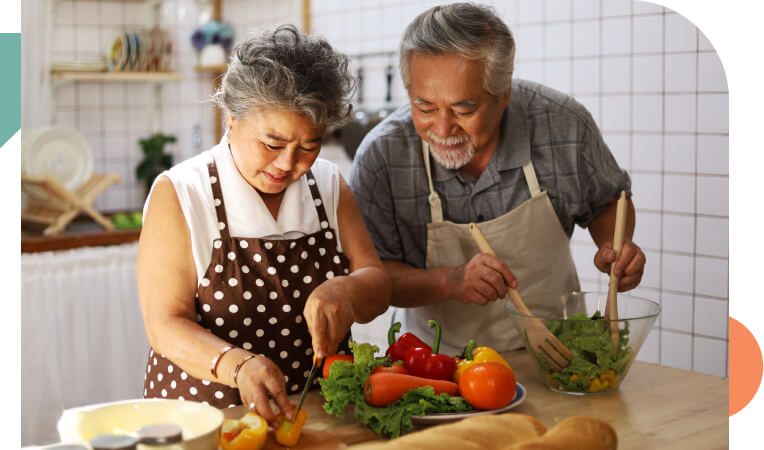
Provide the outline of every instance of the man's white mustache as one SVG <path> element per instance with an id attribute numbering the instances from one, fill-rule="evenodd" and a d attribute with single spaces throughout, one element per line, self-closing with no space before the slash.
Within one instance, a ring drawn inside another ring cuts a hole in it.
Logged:
<path id="1" fill-rule="evenodd" d="M 427 130 L 427 135 L 435 144 L 442 145 L 451 146 L 461 144 L 468 141 L 469 137 L 467 135 L 451 136 L 445 138 L 441 138 L 435 135 L 431 131 Z"/>

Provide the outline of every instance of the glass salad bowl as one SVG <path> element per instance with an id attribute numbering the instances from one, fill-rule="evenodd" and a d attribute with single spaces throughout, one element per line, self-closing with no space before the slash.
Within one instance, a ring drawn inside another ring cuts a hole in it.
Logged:
<path id="1" fill-rule="evenodd" d="M 618 390 L 661 310 L 659 303 L 629 295 L 619 294 L 617 298 L 618 320 L 618 335 L 617 346 L 612 340 L 610 327 L 611 321 L 604 318 L 607 293 L 591 292 L 570 292 L 559 297 L 559 302 L 553 307 L 534 308 L 533 297 L 526 298 L 531 315 L 523 314 L 509 301 L 505 306 L 510 315 L 534 361 L 544 384 L 552 390 L 567 394 L 584 395 Z M 570 350 L 572 357 L 570 364 L 561 370 L 553 367 L 543 350 L 533 349 L 529 344 L 526 328 L 536 326 L 532 322 L 539 322 Z"/>

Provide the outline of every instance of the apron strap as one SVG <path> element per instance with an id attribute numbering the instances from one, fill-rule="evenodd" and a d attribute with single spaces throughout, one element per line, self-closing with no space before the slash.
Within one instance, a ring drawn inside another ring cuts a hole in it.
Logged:
<path id="1" fill-rule="evenodd" d="M 329 224 L 328 218 L 315 178 L 312 172 L 312 170 L 308 170 L 305 175 L 307 179 L 307 183 L 319 218 L 321 229 L 327 229 Z"/>
<path id="2" fill-rule="evenodd" d="M 429 148 L 429 144 L 423 140 L 421 140 L 422 146 L 423 159 L 428 180 L 430 195 L 429 193 L 428 201 L 430 205 L 431 219 L 433 223 L 443 222 L 443 217 L 442 206 L 440 198 L 434 189 L 432 179 L 430 167 Z"/>
<path id="3" fill-rule="evenodd" d="M 528 187 L 532 197 L 535 197 L 541 194 L 540 186 L 539 185 L 534 168 L 533 169 L 532 161 L 530 161 L 523 166 L 523 170 L 526 180 Z"/>
<path id="4" fill-rule="evenodd" d="M 222 189 L 221 188 L 216 164 L 213 157 L 213 160 L 208 165 L 208 170 L 213 196 L 213 200 L 215 205 L 215 209 L 218 222 L 218 231 L 219 229 L 221 239 L 228 239 L 230 235 L 227 224 L 227 216 L 223 199 Z"/>

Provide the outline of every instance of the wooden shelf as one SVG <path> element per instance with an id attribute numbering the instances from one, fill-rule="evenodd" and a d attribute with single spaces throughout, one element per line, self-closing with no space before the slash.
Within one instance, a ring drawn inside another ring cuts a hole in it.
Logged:
<path id="1" fill-rule="evenodd" d="M 227 64 L 219 64 L 221 65 L 203 66 L 195 66 L 194 71 L 201 73 L 206 73 L 221 74 L 227 72 Z"/>
<path id="2" fill-rule="evenodd" d="M 183 76 L 177 72 L 78 72 L 74 71 L 70 72 L 60 72 L 51 72 L 51 79 L 54 81 L 92 81 L 115 82 L 165 82 L 181 80 Z"/>

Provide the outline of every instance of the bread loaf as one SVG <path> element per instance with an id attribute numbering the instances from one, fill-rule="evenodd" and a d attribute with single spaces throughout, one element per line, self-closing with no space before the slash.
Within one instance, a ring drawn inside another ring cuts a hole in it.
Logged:
<path id="1" fill-rule="evenodd" d="M 486 450 L 617 450 L 617 436 L 610 425 L 600 420 L 587 417 L 577 416 L 565 419 L 547 431 L 544 425 L 535 417 L 513 413 L 497 415 L 484 415 L 471 417 L 458 422 L 431 427 L 390 441 L 369 443 L 351 448 L 360 450 Z"/>
<path id="2" fill-rule="evenodd" d="M 611 426 L 605 422 L 594 418 L 579 416 L 575 416 L 563 420 L 537 439 L 518 444 L 510 445 L 502 448 L 508 450 L 617 450 L 617 435 Z"/>

